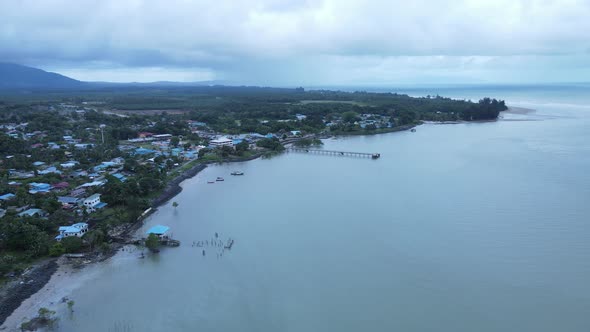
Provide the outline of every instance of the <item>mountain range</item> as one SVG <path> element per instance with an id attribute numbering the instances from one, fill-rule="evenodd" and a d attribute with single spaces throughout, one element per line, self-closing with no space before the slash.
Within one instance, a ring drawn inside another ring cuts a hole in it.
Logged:
<path id="1" fill-rule="evenodd" d="M 49 72 L 40 69 L 12 63 L 0 63 L 0 90 L 24 90 L 33 89 L 54 90 L 89 89 L 107 87 L 148 87 L 152 86 L 173 87 L 201 86 L 206 85 L 218 85 L 227 84 L 228 82 L 215 81 L 195 82 L 170 82 L 166 81 L 146 83 L 134 83 L 90 82 L 79 81 L 57 73 Z"/>

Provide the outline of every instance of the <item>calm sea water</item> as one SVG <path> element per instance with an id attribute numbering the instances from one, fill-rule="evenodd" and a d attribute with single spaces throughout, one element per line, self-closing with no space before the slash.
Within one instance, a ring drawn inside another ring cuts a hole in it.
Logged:
<path id="1" fill-rule="evenodd" d="M 524 115 L 505 115 L 503 121 L 449 125 L 422 125 L 414 132 L 326 140 L 324 148 L 382 153 L 380 160 L 287 154 L 271 159 L 211 167 L 184 183 L 184 191 L 174 199 L 180 205 L 175 209 L 169 203 L 148 219 L 146 227 L 158 224 L 171 226 L 174 237 L 182 241 L 182 247 L 165 249 L 158 255 L 139 260 L 134 252 L 94 267 L 94 280 L 83 285 L 71 296 L 75 301 L 75 314 L 61 318 L 60 331 L 465 331 L 590 331 L 590 90 L 566 87 L 522 89 L 494 88 L 444 90 L 441 95 L 475 99 L 488 95 L 507 99 L 510 105 L 537 108 L 536 112 Z M 218 249 L 206 248 L 206 257 L 191 242 L 214 238 L 215 231 L 222 239 L 235 238 L 234 248 L 218 259 Z M 437 94 L 436 89 L 407 92 L 416 95 Z M 206 184 L 208 179 L 224 176 L 224 183 Z M 228 174 L 238 168 L 247 175 L 235 178 Z"/>

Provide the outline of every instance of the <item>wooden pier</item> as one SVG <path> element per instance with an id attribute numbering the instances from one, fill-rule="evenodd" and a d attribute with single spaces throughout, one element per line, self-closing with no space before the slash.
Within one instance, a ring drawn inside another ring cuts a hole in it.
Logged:
<path id="1" fill-rule="evenodd" d="M 339 156 L 362 157 L 377 159 L 380 157 L 380 153 L 369 153 L 357 152 L 337 151 L 331 150 L 315 149 L 301 148 L 291 147 L 286 149 L 288 150 L 286 151 L 295 152 L 307 153 L 318 154 L 330 155 Z"/>

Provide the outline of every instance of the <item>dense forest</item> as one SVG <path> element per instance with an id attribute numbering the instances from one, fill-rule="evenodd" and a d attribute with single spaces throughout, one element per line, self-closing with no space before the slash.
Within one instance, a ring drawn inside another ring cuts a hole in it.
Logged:
<path id="1" fill-rule="evenodd" d="M 290 89 L 282 88 L 212 86 L 196 86 L 198 87 L 134 88 L 128 87 L 99 89 L 88 91 L 37 92 L 31 95 L 0 95 L 0 99 L 5 103 L 39 102 L 78 102 L 92 100 L 105 107 L 121 110 L 172 110 L 176 109 L 206 111 L 202 116 L 207 117 L 230 113 L 241 114 L 240 118 L 256 118 L 281 119 L 297 113 L 324 116 L 330 113 L 342 113 L 348 111 L 389 115 L 395 112 L 414 112 L 417 119 L 434 120 L 440 118 L 458 120 L 472 120 L 495 119 L 499 112 L 506 109 L 505 102 L 493 99 L 485 98 L 478 102 L 451 99 L 438 96 L 417 98 L 395 93 L 352 92 L 321 90 L 306 90 L 302 88 Z"/>

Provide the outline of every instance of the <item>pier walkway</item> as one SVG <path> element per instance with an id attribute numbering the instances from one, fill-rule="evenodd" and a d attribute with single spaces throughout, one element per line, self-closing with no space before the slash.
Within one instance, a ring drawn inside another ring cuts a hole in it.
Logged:
<path id="1" fill-rule="evenodd" d="M 370 153 L 358 152 L 336 151 L 332 150 L 314 149 L 302 148 L 290 147 L 285 150 L 291 152 L 295 152 L 308 153 L 319 154 L 339 156 L 365 157 L 376 159 L 380 158 L 380 153 Z"/>

